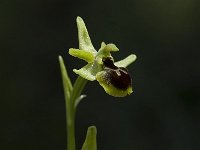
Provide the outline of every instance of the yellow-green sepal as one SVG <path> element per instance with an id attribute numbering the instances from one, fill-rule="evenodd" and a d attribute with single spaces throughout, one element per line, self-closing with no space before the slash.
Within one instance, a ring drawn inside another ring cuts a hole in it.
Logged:
<path id="1" fill-rule="evenodd" d="M 100 71 L 102 71 L 102 66 L 100 65 L 96 62 L 92 63 L 89 63 L 83 67 L 77 70 L 78 69 L 73 69 L 74 72 L 79 75 L 83 78 L 88 79 L 86 80 L 92 81 L 96 80 L 96 74 Z"/>
<path id="2" fill-rule="evenodd" d="M 84 22 L 82 18 L 81 17 L 77 17 L 76 21 L 77 21 L 78 34 L 79 44 L 79 48 L 95 54 L 96 53 L 97 53 L 95 49 L 96 48 L 94 48 L 92 43 L 88 32 Z"/>

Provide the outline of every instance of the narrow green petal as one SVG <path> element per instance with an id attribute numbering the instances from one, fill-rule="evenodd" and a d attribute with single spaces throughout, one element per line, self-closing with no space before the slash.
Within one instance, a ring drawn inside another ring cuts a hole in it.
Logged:
<path id="1" fill-rule="evenodd" d="M 113 63 L 118 67 L 126 67 L 135 61 L 137 57 L 135 56 L 137 55 L 132 54 L 130 55 L 124 59 L 120 61 Z"/>
<path id="2" fill-rule="evenodd" d="M 90 126 L 87 131 L 87 133 L 86 138 L 81 150 L 97 150 L 97 144 L 96 139 L 97 131 L 95 126 Z"/>
<path id="3" fill-rule="evenodd" d="M 106 45 L 105 41 L 104 43 L 103 41 L 101 44 L 101 49 L 105 47 Z"/>
<path id="4" fill-rule="evenodd" d="M 69 54 L 75 57 L 77 57 L 84 60 L 89 63 L 92 63 L 94 60 L 94 55 L 90 52 L 83 50 L 76 49 L 72 48 L 69 49 Z"/>
<path id="5" fill-rule="evenodd" d="M 116 52 L 114 51 L 119 51 L 119 50 L 115 44 L 109 43 L 111 44 L 107 44 L 105 47 L 105 50 L 111 52 L 111 51 Z"/>
<path id="6" fill-rule="evenodd" d="M 81 17 L 77 17 L 76 21 L 77 21 L 78 32 L 79 44 L 79 49 L 82 49 L 93 53 L 97 53 L 96 52 L 95 48 L 94 48 L 92 43 L 88 32 L 84 22 L 82 18 Z"/>
<path id="7" fill-rule="evenodd" d="M 69 99 L 70 97 L 70 96 L 72 89 L 72 85 L 66 69 L 64 63 L 63 59 L 60 55 L 59 58 L 59 60 L 62 77 L 64 90 L 65 98 L 65 99 Z"/>
<path id="8" fill-rule="evenodd" d="M 96 56 L 96 58 L 101 59 L 103 57 L 110 57 L 111 56 L 110 52 L 115 52 L 120 50 L 115 46 L 117 45 L 110 43 L 112 44 L 107 44 L 107 45 L 103 42 L 102 41 L 101 47 L 98 52 Z"/>

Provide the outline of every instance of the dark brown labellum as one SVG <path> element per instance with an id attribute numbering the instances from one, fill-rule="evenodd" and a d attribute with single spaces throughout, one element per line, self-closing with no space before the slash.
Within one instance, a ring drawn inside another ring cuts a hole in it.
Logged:
<path id="1" fill-rule="evenodd" d="M 114 62 L 111 57 L 106 57 L 108 58 L 103 58 L 104 71 L 106 71 L 106 76 L 110 83 L 115 87 L 122 90 L 126 90 L 127 88 L 131 86 L 131 78 L 129 74 L 127 69 L 123 67 L 118 67 L 114 65 Z"/>

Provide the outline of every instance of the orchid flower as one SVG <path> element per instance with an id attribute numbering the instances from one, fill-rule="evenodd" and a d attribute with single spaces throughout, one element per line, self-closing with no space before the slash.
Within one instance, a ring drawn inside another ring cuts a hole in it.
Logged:
<path id="1" fill-rule="evenodd" d="M 123 97 L 132 93 L 132 80 L 126 67 L 132 63 L 136 60 L 136 55 L 132 54 L 120 61 L 115 62 L 113 56 L 112 58 L 111 52 L 115 52 L 119 51 L 119 50 L 116 45 L 111 43 L 109 44 L 102 42 L 101 45 L 100 49 L 97 51 L 94 47 L 92 43 L 88 32 L 84 22 L 81 17 L 77 17 L 77 22 L 79 42 L 79 49 L 74 48 L 70 48 L 69 50 L 69 54 L 73 56 L 83 60 L 87 62 L 87 65 L 86 65 L 79 69 L 73 69 L 74 72 L 83 78 L 89 80 L 89 81 L 93 81 L 97 80 L 99 83 L 109 95 L 117 97 Z"/>

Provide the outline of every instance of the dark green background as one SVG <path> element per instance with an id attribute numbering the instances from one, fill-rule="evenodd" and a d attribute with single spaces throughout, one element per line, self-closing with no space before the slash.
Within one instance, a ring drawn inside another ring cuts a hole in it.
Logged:
<path id="1" fill-rule="evenodd" d="M 88 126 L 96 124 L 98 131 L 98 150 L 195 150 L 200 149 L 200 77 L 200 9 L 199 0 L 110 0 L 94 1 L 90 0 L 79 1 L 57 0 L 0 0 L 0 7 L 0 88 L 0 150 L 66 150 L 65 109 L 63 92 L 57 55 L 63 55 L 70 76 L 74 82 L 76 75 L 72 72 L 72 68 L 78 68 L 86 64 L 68 55 L 68 49 L 72 47 L 78 48 L 76 21 L 76 16 L 82 16 L 87 26 L 94 45 L 98 50 L 102 41 L 115 43 L 121 50 L 113 55 L 117 61 L 132 53 L 136 54 L 138 58 L 136 62 L 128 68 L 132 76 L 134 92 L 131 96 L 122 99 L 112 97 L 106 94 L 97 82 L 89 82 L 84 92 L 88 97 L 79 105 L 77 113 L 76 131 L 78 150 L 81 146 Z"/>

